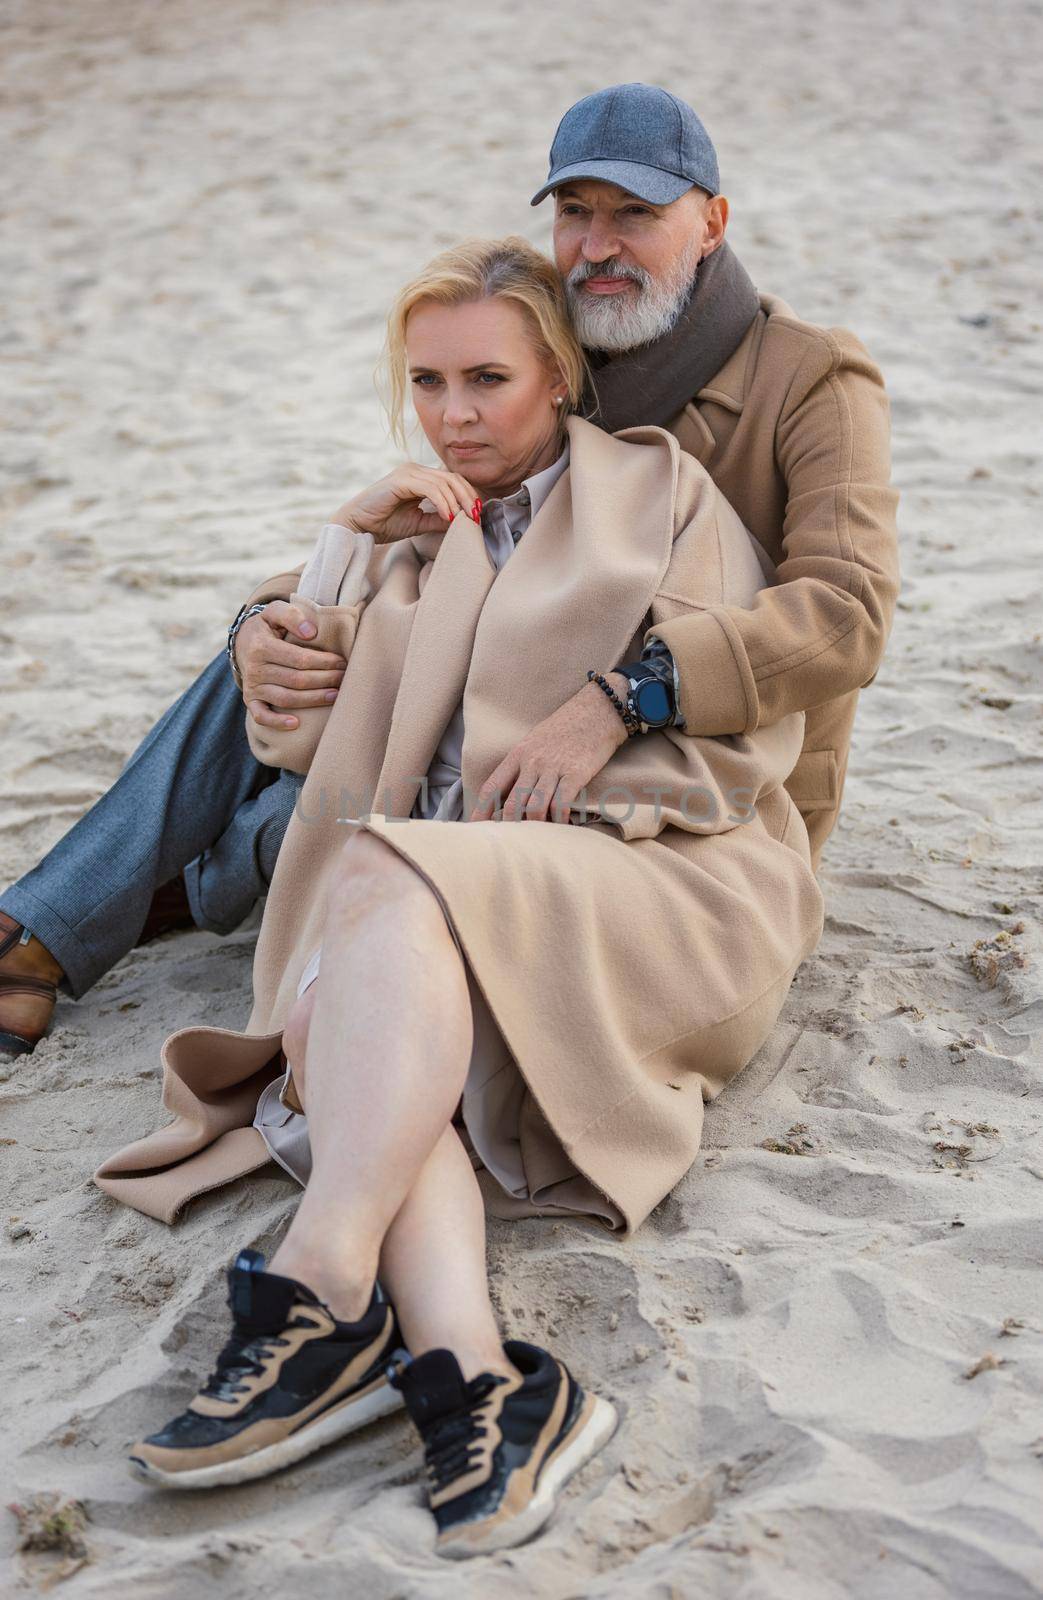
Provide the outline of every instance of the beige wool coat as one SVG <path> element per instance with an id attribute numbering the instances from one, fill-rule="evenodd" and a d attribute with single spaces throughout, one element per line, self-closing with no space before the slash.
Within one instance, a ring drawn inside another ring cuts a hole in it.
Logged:
<path id="1" fill-rule="evenodd" d="M 891 483 L 889 402 L 879 368 L 850 329 L 820 327 L 799 318 L 783 298 L 762 292 L 759 312 L 734 354 L 668 425 L 685 452 L 702 464 L 755 540 L 774 583 L 757 594 L 750 606 L 736 601 L 697 608 L 664 603 L 654 631 L 668 644 L 677 666 L 687 732 L 706 735 L 743 735 L 795 711 L 805 712 L 804 748 L 785 785 L 805 821 L 816 875 L 840 810 L 859 691 L 876 676 L 893 624 L 900 583 L 896 490 Z M 250 597 L 250 602 L 289 597 L 304 566 L 265 581 Z"/>
<path id="2" fill-rule="evenodd" d="M 376 548 L 368 570 L 371 595 L 357 607 L 314 608 L 320 643 L 347 650 L 347 668 L 280 852 L 255 955 L 253 1011 L 243 1032 L 200 1026 L 181 1029 L 164 1044 L 164 1104 L 174 1121 L 111 1157 L 95 1176 L 104 1191 L 166 1222 L 192 1197 L 265 1163 L 268 1153 L 252 1123 L 259 1091 L 276 1075 L 281 1032 L 307 959 L 322 941 L 325 884 L 349 831 L 337 818 L 359 819 L 394 848 L 438 891 L 465 955 L 527 1087 L 526 1163 L 545 1177 L 564 1156 L 637 1226 L 687 1171 L 699 1148 L 703 1108 L 755 1054 L 777 1019 L 796 970 L 820 939 L 824 911 L 803 821 L 784 785 L 801 756 L 806 718 L 796 711 L 744 733 L 712 737 L 668 728 L 625 741 L 587 788 L 587 824 L 427 821 L 409 816 L 421 779 L 456 704 L 464 697 L 463 781 L 471 796 L 519 738 L 576 693 L 590 665 L 606 669 L 637 651 L 650 628 L 753 603 L 771 577 L 736 513 L 705 471 L 667 430 L 647 427 L 610 436 L 579 418 L 569 418 L 571 461 L 500 574 L 493 571 L 479 527 L 460 514 L 444 535 L 430 534 Z"/>

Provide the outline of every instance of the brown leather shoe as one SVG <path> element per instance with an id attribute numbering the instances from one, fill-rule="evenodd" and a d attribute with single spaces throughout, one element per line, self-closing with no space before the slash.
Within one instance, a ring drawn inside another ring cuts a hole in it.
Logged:
<path id="1" fill-rule="evenodd" d="M 145 923 L 137 941 L 137 947 L 146 944 L 165 933 L 183 928 L 195 926 L 184 881 L 183 874 L 179 875 L 155 891 Z"/>
<path id="2" fill-rule="evenodd" d="M 41 941 L 5 913 L 0 912 L 0 1050 L 15 1055 L 32 1052 L 49 1027 L 57 999 L 57 985 L 63 975 L 62 968 Z M 167 932 L 194 925 L 183 878 L 181 874 L 155 892 L 145 923 L 137 943 L 143 945 Z"/>
<path id="3" fill-rule="evenodd" d="M 5 913 L 0 912 L 0 1050 L 15 1055 L 32 1052 L 50 1024 L 57 997 L 57 985 L 63 975 L 60 965 L 41 942 Z"/>

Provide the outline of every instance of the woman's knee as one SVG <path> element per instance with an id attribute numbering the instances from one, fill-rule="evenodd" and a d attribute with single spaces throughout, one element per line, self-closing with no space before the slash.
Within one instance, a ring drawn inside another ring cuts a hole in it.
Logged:
<path id="1" fill-rule="evenodd" d="M 340 854 L 330 885 L 327 906 L 330 915 L 356 914 L 376 908 L 392 900 L 413 899 L 421 906 L 426 900 L 438 905 L 437 898 L 424 879 L 393 847 L 371 832 L 360 829 L 347 841 Z"/>

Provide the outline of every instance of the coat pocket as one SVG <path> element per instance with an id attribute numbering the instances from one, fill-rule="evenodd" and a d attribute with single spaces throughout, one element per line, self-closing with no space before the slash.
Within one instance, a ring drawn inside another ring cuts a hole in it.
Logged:
<path id="1" fill-rule="evenodd" d="M 295 713 L 299 720 L 298 728 L 288 729 L 261 726 L 247 713 L 246 732 L 251 751 L 260 763 L 303 774 L 308 772 L 332 709 L 331 705 L 305 708 Z M 291 602 L 309 614 L 317 629 L 315 639 L 301 643 L 303 648 L 316 648 L 341 654 L 346 660 L 350 657 L 366 601 L 346 606 L 322 606 L 305 596 L 295 592 L 290 598 Z"/>
<path id="2" fill-rule="evenodd" d="M 804 750 L 796 765 L 785 781 L 784 786 L 801 813 L 819 809 L 836 809 L 838 802 L 838 769 L 836 752 L 832 749 Z"/>

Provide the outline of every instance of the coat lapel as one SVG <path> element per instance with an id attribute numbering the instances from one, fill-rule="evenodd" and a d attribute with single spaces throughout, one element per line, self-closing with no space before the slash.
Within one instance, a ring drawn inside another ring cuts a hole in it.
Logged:
<path id="1" fill-rule="evenodd" d="M 465 789 L 472 795 L 516 741 L 585 686 L 588 667 L 609 671 L 624 657 L 664 577 L 672 550 L 678 447 L 669 434 L 659 428 L 634 428 L 612 437 L 577 416 L 569 419 L 570 468 L 558 481 L 497 578 L 478 619 L 464 699 L 465 736 L 462 766 Z"/>
<path id="2" fill-rule="evenodd" d="M 461 512 L 439 538 L 434 558 L 422 583 L 395 701 L 385 753 L 374 797 L 374 810 L 386 816 L 407 817 L 441 737 L 462 697 L 478 620 L 496 572 L 488 554 L 481 528 Z"/>
<path id="3" fill-rule="evenodd" d="M 716 441 L 713 433 L 695 402 L 689 402 L 670 424 L 670 430 L 677 439 L 681 449 L 706 466 L 716 448 Z"/>

